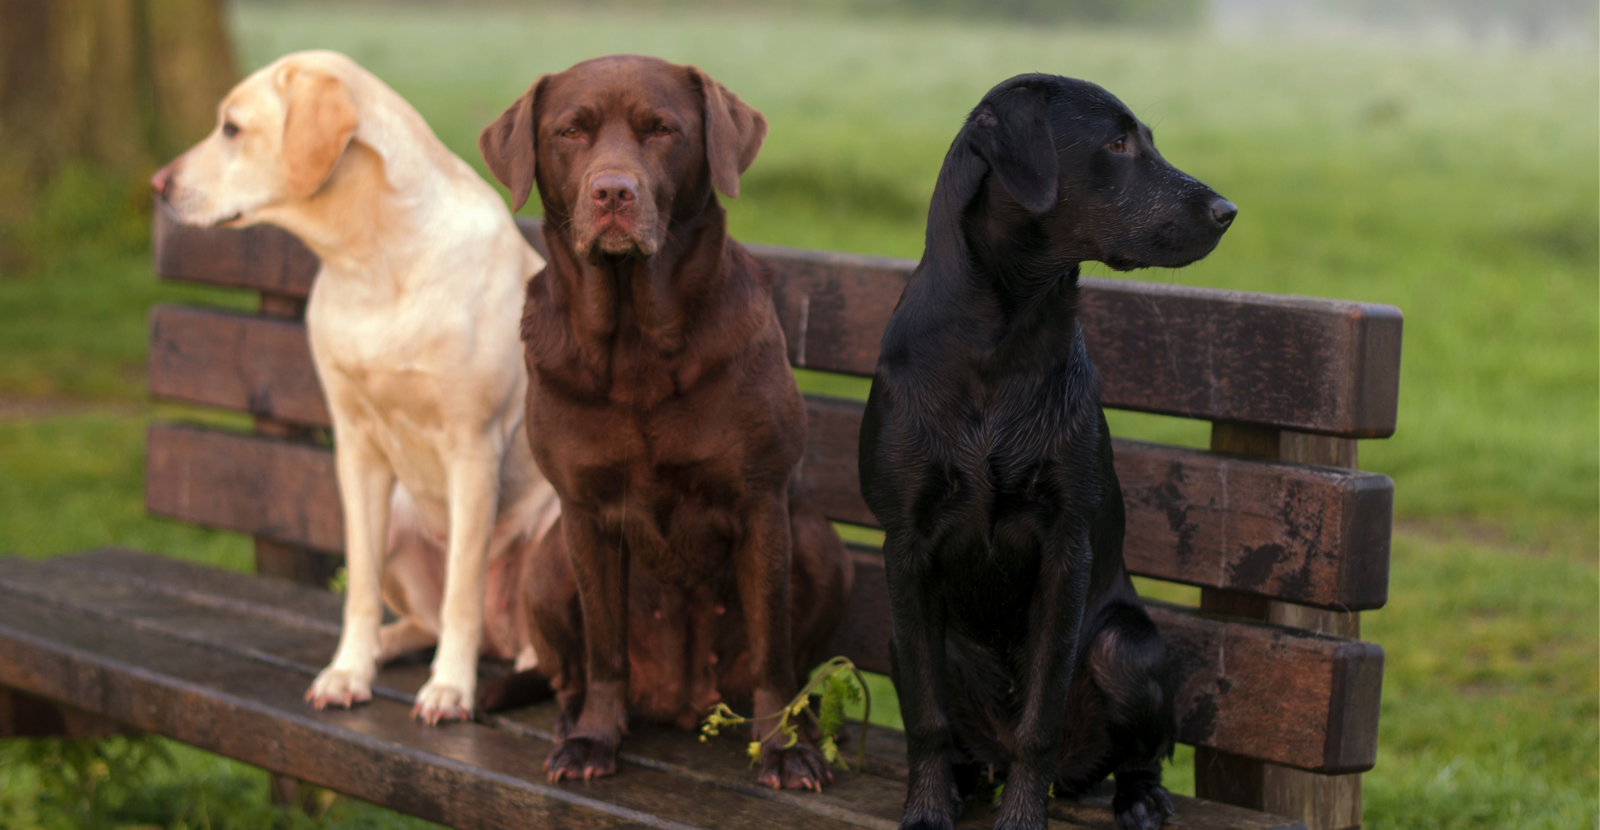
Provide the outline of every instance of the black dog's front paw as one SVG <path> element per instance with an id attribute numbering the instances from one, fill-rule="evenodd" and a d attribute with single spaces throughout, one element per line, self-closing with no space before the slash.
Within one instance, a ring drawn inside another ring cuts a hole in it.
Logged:
<path id="1" fill-rule="evenodd" d="M 820 792 L 823 784 L 831 784 L 834 778 L 826 760 L 820 751 L 808 742 L 802 741 L 788 749 L 777 748 L 770 743 L 762 747 L 762 764 L 758 780 L 761 784 L 778 789 L 802 789 Z"/>
<path id="2" fill-rule="evenodd" d="M 935 816 L 906 814 L 903 819 L 898 830 L 953 830 L 955 817 L 947 815 L 937 815 Z"/>
<path id="3" fill-rule="evenodd" d="M 959 795 L 952 786 L 944 798 L 933 797 L 920 798 L 909 794 L 899 830 L 953 830 L 954 825 L 962 810 L 963 802 Z"/>
<path id="4" fill-rule="evenodd" d="M 1160 785 L 1158 777 L 1146 773 L 1134 775 L 1118 775 L 1113 805 L 1117 830 L 1157 830 L 1174 812 L 1174 806 L 1167 791 Z"/>
<path id="5" fill-rule="evenodd" d="M 558 782 L 566 778 L 589 780 L 595 777 L 614 774 L 616 762 L 616 742 L 588 736 L 573 736 L 559 743 L 543 763 L 550 781 Z"/>

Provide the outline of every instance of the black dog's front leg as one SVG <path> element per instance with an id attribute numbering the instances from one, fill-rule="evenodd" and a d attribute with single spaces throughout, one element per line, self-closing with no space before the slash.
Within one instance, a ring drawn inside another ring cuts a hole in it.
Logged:
<path id="1" fill-rule="evenodd" d="M 908 539 L 911 534 L 903 532 L 887 536 L 884 549 L 893 624 L 892 671 L 906 733 L 909 780 L 901 830 L 951 830 L 960 804 L 955 793 L 951 757 L 953 742 L 946 710 L 945 675 L 945 616 L 943 606 L 935 601 L 937 587 L 931 584 L 931 570 L 927 555 Z"/>
<path id="2" fill-rule="evenodd" d="M 1038 583 L 1029 610 L 1026 691 L 1023 713 L 1016 727 L 1013 760 L 1005 783 L 996 830 L 1045 830 L 1048 789 L 1055 776 L 1065 719 L 1067 691 L 1071 681 L 1080 638 L 1092 556 L 1088 531 L 1084 529 L 1063 535 L 1042 558 Z"/>

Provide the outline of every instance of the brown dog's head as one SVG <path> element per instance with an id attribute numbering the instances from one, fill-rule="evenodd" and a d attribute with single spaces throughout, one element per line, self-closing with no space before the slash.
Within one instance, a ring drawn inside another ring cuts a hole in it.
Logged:
<path id="1" fill-rule="evenodd" d="M 563 72 L 542 77 L 479 136 L 479 148 L 490 170 L 513 193 L 514 209 L 521 209 L 536 180 L 548 221 L 567 224 L 578 256 L 652 256 L 659 250 L 672 220 L 690 217 L 703 208 L 713 186 L 731 198 L 738 195 L 738 177 L 754 161 L 768 129 L 764 117 L 698 68 L 638 55 L 616 55 L 582 62 Z"/>

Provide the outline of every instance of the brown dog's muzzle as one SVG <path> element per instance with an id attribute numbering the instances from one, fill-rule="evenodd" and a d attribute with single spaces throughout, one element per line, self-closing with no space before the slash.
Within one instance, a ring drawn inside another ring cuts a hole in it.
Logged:
<path id="1" fill-rule="evenodd" d="M 589 176 L 575 215 L 575 245 L 581 254 L 587 255 L 595 250 L 607 255 L 648 257 L 654 255 L 660 246 L 660 232 L 656 225 L 657 214 L 648 189 L 639 176 L 613 165 L 607 165 Z"/>

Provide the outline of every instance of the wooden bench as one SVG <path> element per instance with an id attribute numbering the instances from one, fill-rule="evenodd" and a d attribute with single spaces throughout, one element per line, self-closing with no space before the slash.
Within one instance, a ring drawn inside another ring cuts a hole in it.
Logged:
<path id="1" fill-rule="evenodd" d="M 196 745 L 274 771 L 452 826 L 895 827 L 903 797 L 903 740 L 897 732 L 871 729 L 867 773 L 845 773 L 820 796 L 759 788 L 736 739 L 700 743 L 687 733 L 642 727 L 627 741 L 618 775 L 588 784 L 549 785 L 541 772 L 554 716 L 549 704 L 446 728 L 425 728 L 409 719 L 410 696 L 425 680 L 426 662 L 401 662 L 382 671 L 372 704 L 349 711 L 314 712 L 300 699 L 312 675 L 330 656 L 338 636 L 339 598 L 321 589 L 337 564 L 343 536 L 326 409 L 313 371 L 301 316 L 317 262 L 296 240 L 276 229 L 202 230 L 176 225 L 157 209 L 154 263 L 160 277 L 259 291 L 258 315 L 178 305 L 151 312 L 150 384 L 153 396 L 253 415 L 253 433 L 163 422 L 148 429 L 146 499 L 151 514 L 254 536 L 257 571 L 310 585 L 246 576 L 129 551 L 104 550 L 40 562 L 0 558 L 0 712 L 1 729 L 36 733 L 97 716 Z M 1135 574 L 1201 587 L 1201 608 L 1148 604 L 1182 668 L 1179 739 L 1196 747 L 1196 799 L 1180 798 L 1170 827 L 1344 829 L 1360 825 L 1359 773 L 1374 765 L 1383 651 L 1358 637 L 1357 612 L 1385 604 L 1393 485 L 1386 476 L 1355 471 L 1356 439 L 1391 435 L 1395 421 L 1401 317 L 1394 307 L 1086 278 L 1082 316 L 1091 353 L 1105 379 L 1105 406 L 1210 420 L 1212 452 L 1119 439 L 1115 457 L 1128 507 L 1127 562 Z M 872 372 L 881 330 L 914 264 L 903 260 L 751 246 L 779 275 L 775 295 L 795 367 L 861 376 Z M 810 439 L 802 473 L 812 498 L 837 522 L 873 526 L 855 481 L 860 402 L 808 395 Z M 835 647 L 869 671 L 887 672 L 890 623 L 881 557 L 855 546 L 856 590 Z M 1051 802 L 1053 827 L 1112 828 L 1108 789 L 1089 797 Z M 973 804 L 962 826 L 989 826 L 989 807 Z M 536 246 L 536 221 L 521 221 Z"/>

